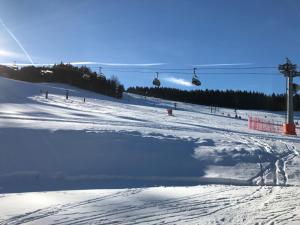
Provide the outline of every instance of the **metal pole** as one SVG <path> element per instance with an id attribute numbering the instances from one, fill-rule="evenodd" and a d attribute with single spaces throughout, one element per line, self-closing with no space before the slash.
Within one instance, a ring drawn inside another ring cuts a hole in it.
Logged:
<path id="1" fill-rule="evenodd" d="M 278 70 L 286 77 L 287 85 L 286 83 L 287 91 L 286 89 L 287 103 L 287 110 L 286 123 L 283 124 L 283 133 L 286 134 L 292 135 L 296 135 L 296 128 L 294 123 L 293 112 L 293 96 L 295 89 L 294 91 L 293 82 L 293 77 L 298 76 L 299 72 L 297 72 L 297 66 L 296 64 L 292 64 L 290 60 L 287 57 L 286 63 L 284 64 L 279 65 Z"/>
<path id="2" fill-rule="evenodd" d="M 294 124 L 293 109 L 293 78 L 292 76 L 288 76 L 287 79 L 287 123 L 290 124 Z"/>

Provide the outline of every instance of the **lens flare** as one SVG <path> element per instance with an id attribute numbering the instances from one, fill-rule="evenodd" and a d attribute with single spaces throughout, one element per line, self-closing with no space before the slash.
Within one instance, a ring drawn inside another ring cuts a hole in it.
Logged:
<path id="1" fill-rule="evenodd" d="M 3 27 L 7 32 L 14 40 L 24 53 L 29 61 L 30 61 L 31 64 L 34 65 L 34 63 L 32 59 L 26 50 L 17 38 L 10 30 L 6 25 L 0 17 L 0 22 Z"/>

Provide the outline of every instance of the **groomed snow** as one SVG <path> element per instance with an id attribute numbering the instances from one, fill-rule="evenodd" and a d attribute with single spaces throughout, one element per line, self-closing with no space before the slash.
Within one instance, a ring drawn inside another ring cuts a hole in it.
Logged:
<path id="1" fill-rule="evenodd" d="M 235 224 L 299 224 L 299 176 L 299 156 L 300 138 L 249 130 L 247 126 L 247 115 L 265 117 L 279 121 L 284 121 L 283 113 L 237 110 L 242 119 L 234 119 L 234 110 L 220 108 L 213 114 L 210 107 L 182 103 L 178 103 L 173 116 L 168 116 L 166 109 L 174 106 L 174 102 L 128 94 L 121 100 L 115 99 L 61 84 L 35 84 L 0 78 L 0 193 L 0 224 L 84 224 L 88 223 L 109 224 Z M 263 183 L 270 185 L 279 184 L 288 184 L 283 187 L 269 186 L 248 186 Z M 69 99 L 65 100 L 65 90 L 69 90 Z M 49 99 L 44 98 L 46 89 L 49 93 Z M 15 192 L 31 192 L 19 194 L 7 194 Z M 32 192 L 63 190 L 55 192 Z M 192 187 L 170 187 L 200 185 Z M 102 190 L 84 190 L 97 188 Z M 167 187 L 152 187 L 162 185 Z"/>
<path id="2" fill-rule="evenodd" d="M 240 186 L 205 185 L 192 187 L 162 187 L 130 189 L 65 191 L 51 192 L 39 192 L 20 194 L 10 194 L 1 196 L 0 210 L 1 214 L 0 224 L 62 224 L 66 225 L 79 224 L 147 224 L 186 224 L 190 225 L 199 224 L 243 224 L 247 225 L 262 224 L 279 224 L 298 225 L 300 221 L 300 199 L 298 187 L 262 187 L 254 186 L 250 187 Z"/>

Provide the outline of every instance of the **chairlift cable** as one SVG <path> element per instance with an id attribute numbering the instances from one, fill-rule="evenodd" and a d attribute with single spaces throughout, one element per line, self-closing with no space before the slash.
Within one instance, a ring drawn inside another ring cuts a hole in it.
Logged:
<path id="1" fill-rule="evenodd" d="M 278 75 L 278 73 L 262 72 L 204 72 L 203 75 L 209 74 L 210 75 Z M 153 72 L 149 71 L 128 70 L 126 70 L 108 69 L 103 68 L 103 70 L 107 71 L 108 72 L 115 72 L 128 73 L 132 73 L 149 74 L 153 74 Z M 173 74 L 184 75 L 188 75 L 191 73 L 183 72 L 178 72 L 174 71 L 162 72 L 160 71 L 161 74 Z"/>
<path id="2" fill-rule="evenodd" d="M 110 66 L 101 66 L 102 68 L 109 69 L 124 69 L 145 70 L 164 70 L 185 71 L 189 71 L 193 68 L 204 70 L 242 70 L 261 69 L 277 69 L 277 67 L 271 66 L 263 66 L 245 67 L 201 67 L 197 66 L 199 67 L 182 68 L 176 68 L 178 67 L 170 68 L 152 67 L 153 68 L 145 67 L 128 67 Z M 90 66 L 90 68 L 99 68 L 99 66 Z"/>

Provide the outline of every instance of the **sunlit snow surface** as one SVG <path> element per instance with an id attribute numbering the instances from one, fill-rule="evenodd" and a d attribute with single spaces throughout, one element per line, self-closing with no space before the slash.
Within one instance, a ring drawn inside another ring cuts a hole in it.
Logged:
<path id="1" fill-rule="evenodd" d="M 167 116 L 166 108 L 174 107 L 174 102 L 128 94 L 119 100 L 59 84 L 34 84 L 0 78 L 0 193 L 0 224 L 165 224 L 300 224 L 299 177 L 300 179 L 299 156 L 300 138 L 249 130 L 247 126 L 247 115 L 264 117 L 278 121 L 284 121 L 284 113 L 278 113 L 237 110 L 242 119 L 234 119 L 234 110 L 221 108 L 212 113 L 210 107 L 182 103 L 178 103 L 173 116 Z M 273 185 L 275 176 L 279 185 L 284 183 L 284 175 L 288 176 L 287 187 L 269 187 L 249 186 L 261 182 L 259 174 L 261 165 L 264 172 L 265 184 Z M 69 100 L 65 99 L 65 89 L 69 90 Z M 200 185 L 193 187 L 169 187 L 171 186 Z M 95 190 L 67 191 L 73 189 L 98 189 Z M 49 99 L 44 98 L 46 89 L 49 93 Z M 29 192 L 31 193 L 9 194 L 14 192 Z M 32 192 L 34 191 L 53 191 L 51 192 Z M 163 185 L 168 187 L 150 187 Z"/>
<path id="2" fill-rule="evenodd" d="M 296 225 L 299 224 L 300 218 L 299 212 L 300 208 L 299 204 L 300 200 L 298 187 L 251 187 L 211 185 L 188 187 L 162 187 L 139 189 L 105 190 L 92 190 L 57 192 L 49 192 L 18 194 L 11 194 L 4 196 L 1 201 L 0 210 L 2 215 L 0 224 L 122 224 L 218 224 L 292 224 Z"/>

